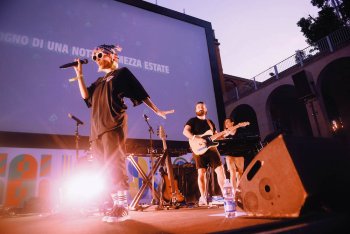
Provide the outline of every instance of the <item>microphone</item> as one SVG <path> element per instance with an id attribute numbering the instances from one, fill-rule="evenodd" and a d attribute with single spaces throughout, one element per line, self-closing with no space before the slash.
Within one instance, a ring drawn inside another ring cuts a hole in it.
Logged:
<path id="1" fill-rule="evenodd" d="M 150 119 L 149 118 L 146 114 L 143 114 L 143 116 L 146 121 Z"/>
<path id="2" fill-rule="evenodd" d="M 76 121 L 79 126 L 79 124 L 82 125 L 84 124 L 80 119 L 69 113 L 68 112 L 68 117 Z"/>
<path id="3" fill-rule="evenodd" d="M 75 66 L 79 65 L 78 64 L 77 60 L 76 62 L 73 62 L 65 64 L 60 66 L 59 68 L 67 68 Z M 86 59 L 80 60 L 80 63 L 83 64 L 87 64 L 88 62 L 88 60 Z"/>

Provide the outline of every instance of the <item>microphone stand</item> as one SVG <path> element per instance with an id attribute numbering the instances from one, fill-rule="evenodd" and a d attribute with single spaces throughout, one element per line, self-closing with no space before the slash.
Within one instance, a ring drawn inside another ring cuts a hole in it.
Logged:
<path id="1" fill-rule="evenodd" d="M 79 142 L 80 138 L 78 128 L 79 128 L 79 124 L 80 123 L 76 122 L 75 138 L 76 148 L 76 159 L 78 163 L 79 155 Z"/>
<path id="2" fill-rule="evenodd" d="M 79 133 L 79 126 L 81 123 L 74 119 L 72 120 L 75 120 L 76 124 L 75 133 L 75 139 L 76 155 L 76 159 L 78 163 L 79 155 L 79 142 L 80 138 Z"/>
<path id="3" fill-rule="evenodd" d="M 152 134 L 154 134 L 154 132 L 152 126 L 149 124 L 148 119 L 149 118 L 144 118 L 149 128 L 148 130 L 149 132 L 150 146 L 150 150 L 151 166 L 153 170 L 154 164 L 154 157 L 153 153 L 154 153 L 153 145 Z M 155 192 L 154 183 L 154 176 L 152 176 L 152 199 L 151 204 L 154 205 L 156 204 Z"/>

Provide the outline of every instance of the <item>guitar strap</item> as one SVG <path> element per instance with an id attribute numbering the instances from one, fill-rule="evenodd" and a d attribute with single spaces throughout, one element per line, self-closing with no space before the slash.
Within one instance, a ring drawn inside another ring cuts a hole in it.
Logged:
<path id="1" fill-rule="evenodd" d="M 210 119 L 206 119 L 211 131 L 212 131 L 213 135 L 214 134 L 214 130 L 213 126 L 209 120 Z"/>

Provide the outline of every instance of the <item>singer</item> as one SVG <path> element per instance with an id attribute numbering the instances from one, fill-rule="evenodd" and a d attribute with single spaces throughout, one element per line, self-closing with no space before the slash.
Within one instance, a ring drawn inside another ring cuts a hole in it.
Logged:
<path id="1" fill-rule="evenodd" d="M 144 103 L 159 116 L 166 119 L 166 115 L 175 112 L 171 110 L 164 111 L 159 109 L 151 100 L 148 94 L 140 83 L 127 67 L 118 67 L 118 54 L 122 49 L 118 46 L 102 44 L 94 49 L 92 55 L 92 59 L 98 67 L 98 72 L 105 72 L 104 76 L 100 77 L 87 88 L 83 78 L 83 72 L 82 65 L 79 59 L 74 60 L 79 63 L 74 67 L 78 81 L 80 93 L 89 108 L 91 108 L 91 129 L 90 140 L 93 154 L 103 162 L 103 168 L 108 175 L 111 183 L 110 193 L 114 204 L 112 210 L 107 215 L 103 217 L 102 221 L 111 223 L 122 221 L 129 218 L 128 205 L 127 201 L 128 179 L 126 169 L 125 143 L 127 135 L 127 115 L 126 111 L 127 107 L 124 102 L 124 98 L 129 98 L 132 102 L 134 106 Z"/>

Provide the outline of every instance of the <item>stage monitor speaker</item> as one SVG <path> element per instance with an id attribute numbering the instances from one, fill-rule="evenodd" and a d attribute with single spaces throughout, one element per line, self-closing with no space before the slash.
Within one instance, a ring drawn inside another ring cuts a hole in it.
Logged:
<path id="1" fill-rule="evenodd" d="M 305 70 L 303 70 L 293 75 L 292 76 L 293 81 L 296 89 L 298 98 L 302 100 L 308 99 L 314 97 L 314 93 L 311 86 L 311 82 L 309 81 L 309 77 Z"/>
<path id="2" fill-rule="evenodd" d="M 345 211 L 349 209 L 349 192 L 346 192 L 350 185 L 350 178 L 349 174 L 350 164 L 349 150 L 347 146 L 340 142 L 334 139 L 324 138 L 296 137 L 279 135 L 261 150 L 255 157 L 247 167 L 239 183 L 239 188 L 237 194 L 238 206 L 252 216 L 279 217 L 297 217 L 302 213 L 330 210 L 339 211 Z"/>

